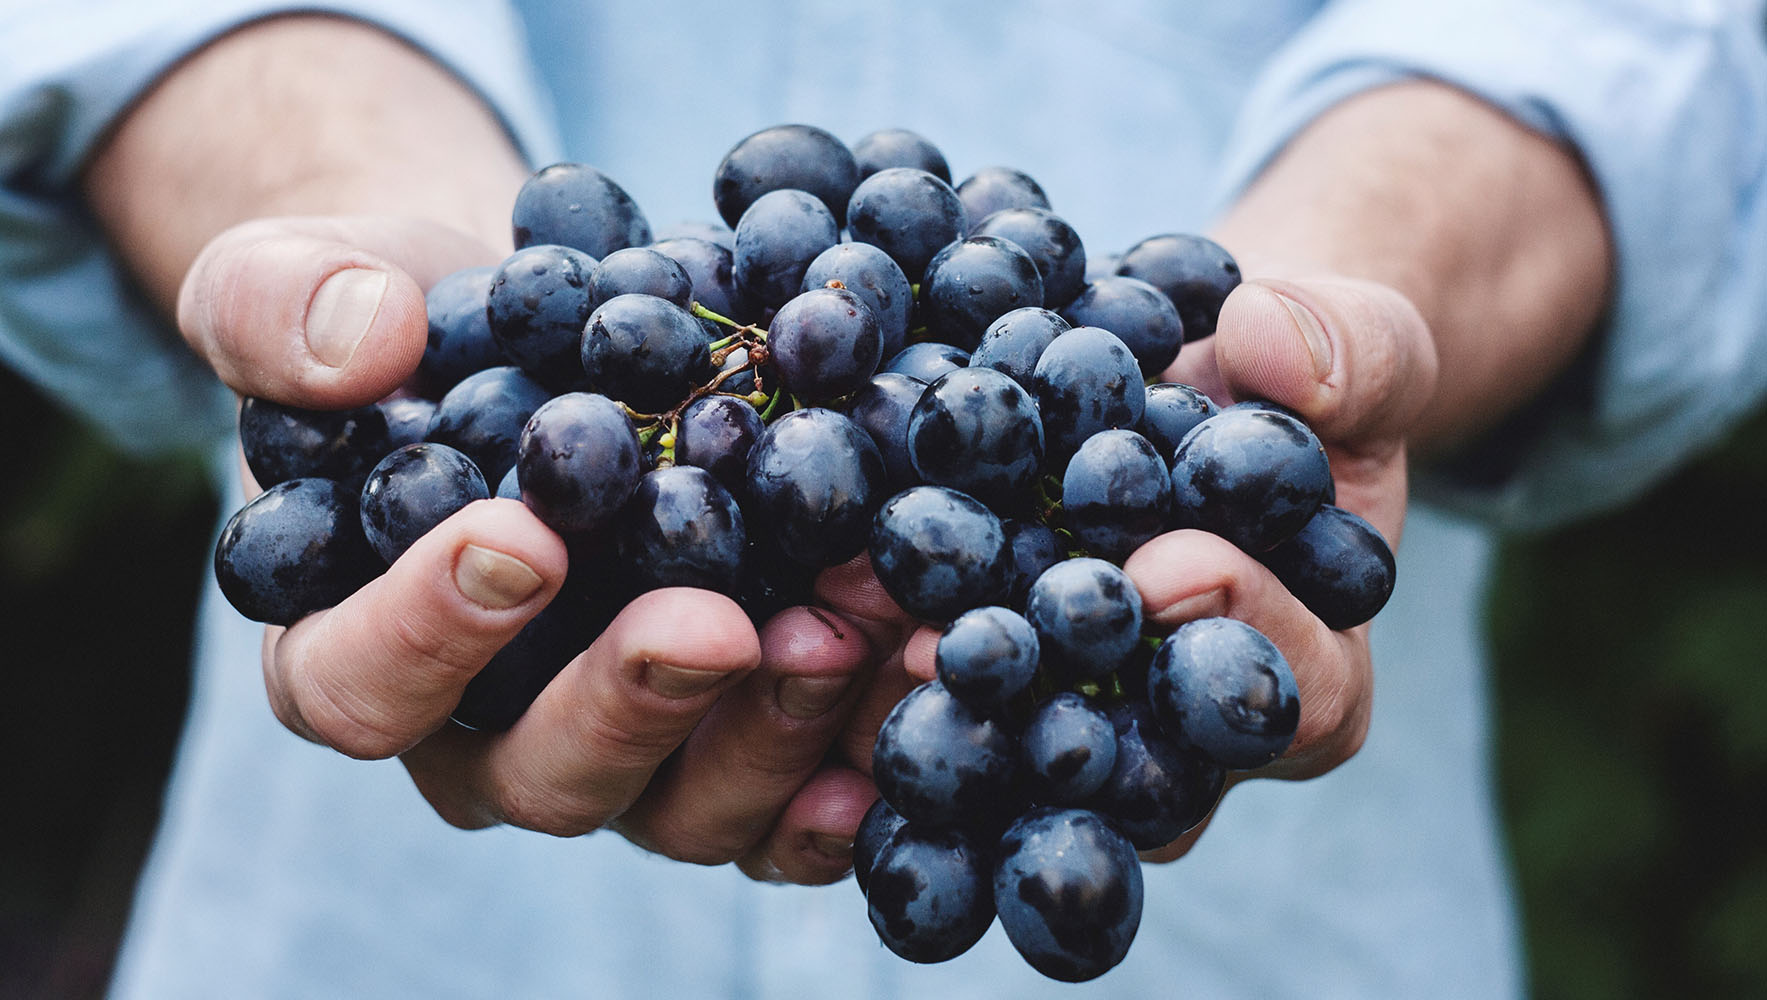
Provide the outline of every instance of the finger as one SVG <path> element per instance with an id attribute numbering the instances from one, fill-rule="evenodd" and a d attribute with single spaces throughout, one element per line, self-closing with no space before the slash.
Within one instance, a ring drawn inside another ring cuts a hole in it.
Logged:
<path id="1" fill-rule="evenodd" d="M 832 765 L 819 770 L 794 796 L 767 838 L 737 864 L 752 879 L 810 885 L 825 884 L 840 880 L 852 868 L 852 847 L 859 825 L 877 794 L 874 785 L 856 770 Z"/>
<path id="2" fill-rule="evenodd" d="M 705 864 L 721 864 L 737 859 L 766 837 L 798 789 L 816 772 L 862 686 L 870 660 L 870 645 L 862 632 L 832 613 L 794 607 L 773 618 L 760 632 L 761 667 L 721 697 L 641 797 L 616 822 L 621 833 L 647 849 L 676 859 Z"/>
<path id="3" fill-rule="evenodd" d="M 878 728 L 895 704 L 921 682 L 903 669 L 902 645 L 919 624 L 897 605 L 873 573 L 868 556 L 863 554 L 818 575 L 816 591 L 819 601 L 866 634 L 879 659 L 835 746 L 840 758 L 869 776 L 871 755 Z"/>
<path id="4" fill-rule="evenodd" d="M 702 589 L 672 588 L 645 593 L 628 605 L 586 652 L 571 662 L 544 690 L 510 730 L 493 736 L 447 732 L 410 750 L 403 759 L 415 782 L 443 818 L 462 827 L 505 823 L 560 836 L 576 836 L 604 826 L 632 805 L 667 757 L 679 747 L 719 697 L 761 663 L 760 643 L 742 610 L 726 597 Z"/>
<path id="5" fill-rule="evenodd" d="M 564 544 L 518 502 L 494 499 L 472 503 L 421 537 L 387 572 L 332 609 L 315 614 L 266 639 L 265 680 L 273 710 L 289 729 L 356 758 L 383 758 L 402 752 L 442 725 L 474 674 L 552 598 L 567 573 Z"/>
<path id="6" fill-rule="evenodd" d="M 428 338 L 423 289 L 454 270 L 497 261 L 496 254 L 469 236 L 439 225 L 399 217 L 270 218 L 242 224 L 217 236 L 199 253 L 179 291 L 178 324 L 186 339 L 228 385 L 240 393 L 313 409 L 343 409 L 377 400 L 395 390 L 415 369 Z"/>
<path id="7" fill-rule="evenodd" d="M 1222 616 L 1238 619 L 1260 631 L 1280 650 L 1292 670 L 1300 693 L 1301 714 L 1294 738 L 1282 758 L 1255 773 L 1296 779 L 1321 774 L 1354 755 L 1366 735 L 1371 705 L 1372 672 L 1365 625 L 1345 632 L 1334 632 L 1295 599 L 1268 570 L 1225 540 L 1204 531 L 1182 530 L 1159 536 L 1138 549 L 1124 565 L 1142 596 L 1146 625 L 1167 632 L 1198 618 Z"/>

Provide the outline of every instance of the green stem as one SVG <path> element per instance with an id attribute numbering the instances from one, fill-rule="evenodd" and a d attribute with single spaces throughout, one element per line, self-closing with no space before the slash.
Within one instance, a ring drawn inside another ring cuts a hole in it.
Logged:
<path id="1" fill-rule="evenodd" d="M 692 301 L 690 305 L 690 310 L 696 317 L 709 320 L 734 329 L 741 329 L 743 325 L 731 319 L 706 308 L 697 301 Z"/>

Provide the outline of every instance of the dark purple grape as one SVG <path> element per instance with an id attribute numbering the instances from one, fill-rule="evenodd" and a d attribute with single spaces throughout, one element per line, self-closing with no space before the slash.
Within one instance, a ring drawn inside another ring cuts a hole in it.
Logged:
<path id="1" fill-rule="evenodd" d="M 1034 208 L 1048 210 L 1051 206 L 1041 186 L 1027 174 L 1014 168 L 999 166 L 982 168 L 958 184 L 956 190 L 970 220 L 978 223 L 998 211 L 1022 208 Z"/>
<path id="2" fill-rule="evenodd" d="M 1232 403 L 1219 409 L 1236 411 L 1247 410 L 1265 411 L 1284 415 L 1306 426 L 1308 422 L 1297 410 L 1269 400 L 1250 398 Z M 1322 502 L 1329 504 L 1336 504 L 1335 480 L 1327 478 Z"/>
<path id="3" fill-rule="evenodd" d="M 856 882 L 862 893 L 868 892 L 870 872 L 883 847 L 896 832 L 908 822 L 880 796 L 866 812 L 856 832 L 852 850 L 853 870 Z"/>
<path id="4" fill-rule="evenodd" d="M 1040 307 L 1025 307 L 1005 313 L 987 327 L 969 361 L 970 366 L 992 368 L 1006 374 L 1028 390 L 1031 386 L 1035 366 L 1043 351 L 1061 334 L 1071 329 L 1070 325 L 1056 313 Z"/>
<path id="5" fill-rule="evenodd" d="M 733 596 L 757 628 L 787 608 L 815 604 L 814 584 L 819 567 L 807 566 L 786 555 L 776 540 L 767 535 L 750 530 L 744 572 L 739 582 L 739 591 Z"/>
<path id="6" fill-rule="evenodd" d="M 909 168 L 888 168 L 865 178 L 853 191 L 847 212 L 847 226 L 854 241 L 878 246 L 898 264 L 911 283 L 918 283 L 934 255 L 943 247 L 964 235 L 969 222 L 962 202 L 949 183 L 926 171 Z"/>
<path id="7" fill-rule="evenodd" d="M 518 472 L 516 466 L 512 465 L 500 480 L 494 495 L 498 498 L 520 501 L 521 497 Z"/>
<path id="8" fill-rule="evenodd" d="M 866 243 L 839 243 L 817 255 L 805 272 L 802 287 L 805 291 L 826 286 L 829 281 L 838 281 L 869 305 L 877 321 L 882 342 L 881 358 L 892 358 L 903 350 L 910 324 L 914 291 L 899 265 L 879 248 Z"/>
<path id="9" fill-rule="evenodd" d="M 876 372 L 881 352 L 881 338 L 875 317 L 863 299 L 848 289 L 821 287 L 802 292 L 783 304 L 769 326 L 767 348 L 785 388 L 803 402 L 821 402 L 850 394 L 865 384 Z"/>
<path id="10" fill-rule="evenodd" d="M 911 824 L 933 829 L 956 825 L 974 816 L 986 816 L 1010 803 L 1018 748 L 1005 727 L 973 712 L 935 680 L 916 687 L 891 710 L 878 731 L 872 762 L 874 779 L 881 795 Z M 872 893 L 877 892 L 877 870 L 874 866 Z"/>
<path id="11" fill-rule="evenodd" d="M 927 387 L 911 411 L 907 431 L 907 446 L 912 466 L 922 481 L 959 490 L 999 511 L 1012 511 L 1034 500 L 1034 490 L 1043 470 L 1044 437 L 1036 406 L 1028 393 L 1009 377 L 989 368 L 965 367 L 945 373 Z"/>
<path id="12" fill-rule="evenodd" d="M 620 606 L 597 595 L 594 588 L 582 583 L 583 574 L 603 567 L 580 568 L 574 557 L 571 576 L 557 595 L 468 682 L 450 718 L 458 725 L 484 732 L 501 732 L 511 727 L 559 672 L 593 643 L 612 621 Z"/>
<path id="13" fill-rule="evenodd" d="M 1034 262 L 1021 248 L 1009 241 L 989 236 L 975 236 L 946 245 L 928 263 L 919 294 L 920 316 L 931 337 L 972 351 L 985 330 L 1000 316 L 1017 308 L 1041 305 L 1043 298 L 1042 283 Z"/>
<path id="14" fill-rule="evenodd" d="M 735 496 L 746 489 L 748 456 L 765 427 L 758 411 L 746 400 L 732 396 L 708 395 L 690 404 L 682 413 L 675 434 L 675 460 L 677 464 L 706 469 Z"/>
<path id="15" fill-rule="evenodd" d="M 938 677 L 950 693 L 980 715 L 1002 715 L 1013 701 L 1029 689 L 1039 665 L 1039 647 L 1036 632 L 1022 616 L 1002 606 L 982 606 L 964 612 L 947 626 L 936 645 L 935 662 Z"/>
<path id="16" fill-rule="evenodd" d="M 1299 693 L 1290 666 L 1275 645 L 1253 627 L 1231 618 L 1206 618 L 1185 623 L 1161 644 L 1148 671 L 1149 702 L 1161 726 L 1180 747 L 1195 750 L 1227 768 L 1250 769 L 1279 758 L 1292 741 L 1300 716 Z"/>
<path id="17" fill-rule="evenodd" d="M 967 366 L 970 359 L 970 352 L 952 345 L 928 341 L 911 344 L 902 351 L 885 362 L 881 370 L 901 373 L 930 384 L 946 372 Z"/>
<path id="18" fill-rule="evenodd" d="M 998 603 L 1006 595 L 1011 569 L 1002 528 L 997 517 L 976 499 L 946 487 L 923 485 L 907 489 L 888 499 L 878 511 L 870 535 L 871 565 L 880 583 L 903 610 L 919 620 L 941 624 L 974 607 Z"/>
<path id="19" fill-rule="evenodd" d="M 910 460 L 907 437 L 910 414 L 927 386 L 924 381 L 896 372 L 879 372 L 846 401 L 846 414 L 859 426 L 867 432 L 877 446 L 883 459 L 888 482 L 897 490 L 920 483 Z"/>
<path id="20" fill-rule="evenodd" d="M 518 251 L 498 266 L 488 298 L 487 311 L 490 332 L 505 357 L 540 381 L 557 389 L 572 385 L 578 377 L 577 355 L 584 324 L 593 310 L 588 279 L 597 261 L 576 249 L 554 244 L 539 244 Z"/>
<path id="21" fill-rule="evenodd" d="M 892 128 L 875 131 L 866 135 L 853 145 L 852 149 L 861 180 L 883 169 L 899 167 L 920 169 L 932 174 L 949 184 L 952 179 L 948 165 L 941 151 L 927 139 L 907 129 Z"/>
<path id="22" fill-rule="evenodd" d="M 743 517 L 735 499 L 709 472 L 689 465 L 661 468 L 645 475 L 621 512 L 617 537 L 621 576 L 639 592 L 675 586 L 694 587 L 730 594 L 737 593 L 747 545 Z"/>
<path id="23" fill-rule="evenodd" d="M 473 460 L 488 481 L 499 480 L 514 465 L 523 428 L 534 411 L 551 398 L 551 392 L 517 367 L 502 366 L 475 373 L 462 380 L 440 400 L 427 439 L 456 448 Z"/>
<path id="24" fill-rule="evenodd" d="M 1137 279 L 1112 275 L 1087 284 L 1082 292 L 1061 310 L 1063 317 L 1076 327 L 1091 326 L 1108 329 L 1127 345 L 1137 360 L 1141 374 L 1153 378 L 1172 364 L 1185 340 L 1184 329 L 1174 306 L 1158 289 Z"/>
<path id="25" fill-rule="evenodd" d="M 1179 383 L 1157 383 L 1146 388 L 1146 402 L 1142 418 L 1135 429 L 1153 445 L 1165 463 L 1170 466 L 1179 442 L 1195 426 L 1219 411 L 1219 407 L 1201 390 Z"/>
<path id="26" fill-rule="evenodd" d="M 410 444 L 425 440 L 438 405 L 433 401 L 419 397 L 406 396 L 381 400 L 377 405 L 387 423 L 388 435 L 387 447 L 389 451 Z"/>
<path id="27" fill-rule="evenodd" d="M 746 322 L 755 318 L 755 311 L 735 283 L 733 250 L 734 238 L 733 233 L 730 237 L 731 246 L 721 245 L 705 239 L 682 237 L 660 240 L 649 247 L 678 263 L 688 276 L 691 286 L 692 298 L 707 309 L 738 322 Z"/>
<path id="28" fill-rule="evenodd" d="M 1116 274 L 1140 279 L 1156 287 L 1170 299 L 1180 315 L 1187 341 L 1196 340 L 1214 333 L 1219 312 L 1226 297 L 1241 282 L 1241 273 L 1236 261 L 1224 248 L 1202 236 L 1185 234 L 1163 234 L 1144 239 L 1124 253 L 1115 270 Z"/>
<path id="29" fill-rule="evenodd" d="M 1139 643 L 1142 618 L 1141 596 L 1123 569 L 1096 557 L 1063 560 L 1044 572 L 1031 587 L 1024 614 L 1038 634 L 1046 665 L 1061 681 L 1076 681 L 1106 677 L 1121 666 Z"/>
<path id="30" fill-rule="evenodd" d="M 1021 772 L 1032 801 L 1047 805 L 1078 805 L 1096 793 L 1113 771 L 1116 753 L 1116 733 L 1107 715 L 1082 693 L 1068 691 L 1057 693 L 1038 704 L 1021 737 Z"/>
<path id="31" fill-rule="evenodd" d="M 896 831 L 881 849 L 872 866 L 867 894 L 869 918 L 881 941 L 898 956 L 917 963 L 937 963 L 957 957 L 979 941 L 993 921 L 992 858 L 963 832 L 948 829 L 925 831 L 911 823 Z"/>
<path id="32" fill-rule="evenodd" d="M 1060 470 L 1085 439 L 1102 430 L 1135 427 L 1145 409 L 1145 392 L 1140 372 L 1132 353 L 1114 333 L 1095 327 L 1076 327 L 1057 336 L 1038 358 L 1029 387 L 1038 404 L 1044 427 L 1047 462 L 1052 470 Z"/>
<path id="33" fill-rule="evenodd" d="M 618 184 L 593 167 L 574 163 L 560 163 L 543 168 L 528 179 L 517 194 L 512 214 L 515 246 L 521 248 L 542 244 L 556 244 L 571 247 L 597 259 L 621 248 L 644 245 L 652 241 L 648 222 L 632 198 Z"/>
<path id="34" fill-rule="evenodd" d="M 674 303 L 651 295 L 628 294 L 614 297 L 594 310 L 580 336 L 580 360 L 586 386 L 644 413 L 664 412 L 682 402 L 694 389 L 708 381 L 715 372 L 705 331 L 690 313 Z"/>
<path id="35" fill-rule="evenodd" d="M 1064 473 L 1062 498 L 1064 525 L 1087 552 L 1119 564 L 1140 546 L 1169 528 L 1172 505 L 1171 484 L 1168 467 L 1145 437 L 1128 430 L 1106 430 L 1093 435 L 1077 450 Z"/>
<path id="36" fill-rule="evenodd" d="M 1044 295 L 1041 305 L 1058 310 L 1079 296 L 1086 284 L 1086 256 L 1083 244 L 1076 230 L 1064 220 L 1043 208 L 1015 208 L 998 211 L 984 218 L 972 229 L 971 236 L 992 236 L 1009 240 L 1024 250 L 1035 263 L 1043 283 Z"/>
<path id="37" fill-rule="evenodd" d="M 1003 523 L 1011 566 L 1012 583 L 1009 587 L 1005 603 L 1016 610 L 1022 610 L 1032 585 L 1044 571 L 1066 558 L 1067 554 L 1054 531 L 1041 521 L 1032 519 L 1007 519 Z"/>
<path id="38" fill-rule="evenodd" d="M 1126 835 L 1137 850 L 1152 850 L 1170 843 L 1204 819 L 1220 798 L 1225 786 L 1225 769 L 1199 754 L 1184 751 L 1160 729 L 1146 701 L 1131 700 L 1110 705 L 1105 711 L 1116 732 L 1117 752 L 1111 775 L 1089 804 Z"/>
<path id="39" fill-rule="evenodd" d="M 694 298 L 693 280 L 683 266 L 671 257 L 655 249 L 642 247 L 628 247 L 609 254 L 594 265 L 588 279 L 592 309 L 621 294 L 646 294 L 665 299 L 686 310 Z"/>
<path id="40" fill-rule="evenodd" d="M 1325 503 L 1295 536 L 1256 557 L 1312 612 L 1333 630 L 1350 629 L 1373 618 L 1386 603 L 1394 588 L 1396 568 L 1392 551 L 1379 532 L 1357 514 Z"/>
<path id="41" fill-rule="evenodd" d="M 819 128 L 801 124 L 787 124 L 764 129 L 741 140 L 727 153 L 714 172 L 713 198 L 719 212 L 727 224 L 740 228 L 739 219 L 751 205 L 766 194 L 783 189 L 797 189 L 818 198 L 838 224 L 844 224 L 848 201 L 860 177 L 852 152 L 838 138 Z"/>
<path id="42" fill-rule="evenodd" d="M 1139 860 L 1131 844 L 1098 815 L 1087 810 L 1036 808 L 1013 823 L 1002 839 L 994 875 L 995 904 L 1008 939 L 1031 966 L 1044 975 L 1067 983 L 1093 980 L 1118 965 L 1126 955 L 1140 924 L 1144 888 Z"/>
<path id="43" fill-rule="evenodd" d="M 270 624 L 290 625 L 314 611 L 334 607 L 386 568 L 363 536 L 356 489 L 329 479 L 304 477 L 286 480 L 268 488 L 235 513 L 220 534 L 214 557 L 214 571 L 222 594 L 245 618 Z"/>
<path id="44" fill-rule="evenodd" d="M 342 411 L 307 410 L 256 397 L 245 397 L 239 412 L 239 436 L 247 466 L 258 485 L 265 488 L 296 478 L 326 478 L 357 484 L 390 448 L 390 437 L 384 413 L 373 404 Z"/>
<path id="45" fill-rule="evenodd" d="M 578 392 L 560 395 L 536 409 L 520 434 L 518 468 L 522 499 L 543 523 L 565 537 L 584 535 L 611 521 L 635 490 L 641 476 L 639 445 L 635 429 L 621 404 L 602 395 Z"/>
<path id="46" fill-rule="evenodd" d="M 510 363 L 492 335 L 487 314 L 487 306 L 497 267 L 481 266 L 454 272 L 437 281 L 425 295 L 428 330 L 426 347 L 418 368 L 418 380 L 425 395 L 436 399 L 461 379 L 474 372 Z"/>
<path id="47" fill-rule="evenodd" d="M 882 459 L 868 435 L 843 415 L 820 407 L 791 412 L 769 424 L 750 454 L 747 479 L 750 513 L 758 524 L 749 526 L 751 531 L 767 530 L 789 558 L 808 566 L 822 567 L 842 563 L 864 549 L 872 517 L 882 499 L 885 476 Z"/>
<path id="48" fill-rule="evenodd" d="M 420 537 L 471 502 L 488 498 L 491 493 L 481 472 L 466 455 L 449 446 L 432 442 L 420 442 L 399 448 L 383 458 L 368 475 L 361 494 L 360 512 L 363 531 L 370 545 L 389 564 L 394 562 Z"/>
<path id="49" fill-rule="evenodd" d="M 743 295 L 759 306 L 777 308 L 799 293 L 808 266 L 818 255 L 839 242 L 839 229 L 835 218 L 817 197 L 800 190 L 777 190 L 762 195 L 743 214 L 736 224 L 733 276 Z"/>
<path id="50" fill-rule="evenodd" d="M 1174 522 L 1177 526 L 1201 528 L 1227 538 L 1248 553 L 1261 553 L 1295 535 L 1318 510 L 1333 482 L 1322 443 L 1303 422 L 1280 411 L 1255 408 L 1230 408 L 1198 424 L 1179 444 L 1170 472 L 1174 489 Z"/>
<path id="51" fill-rule="evenodd" d="M 1115 274 L 1121 259 L 1121 254 L 1111 254 L 1103 256 L 1093 255 L 1089 256 L 1086 269 L 1085 280 L 1089 283 L 1108 276 Z"/>

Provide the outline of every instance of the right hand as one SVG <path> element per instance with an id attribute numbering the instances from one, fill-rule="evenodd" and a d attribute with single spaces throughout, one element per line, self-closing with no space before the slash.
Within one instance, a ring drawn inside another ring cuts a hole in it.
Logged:
<path id="1" fill-rule="evenodd" d="M 757 632 L 732 600 L 712 592 L 679 588 L 642 595 L 548 686 L 515 726 L 501 734 L 472 733 L 447 722 L 468 680 L 556 594 L 568 568 L 564 543 L 519 502 L 489 499 L 466 507 L 418 541 L 385 574 L 336 606 L 265 634 L 262 666 L 270 704 L 281 723 L 303 737 L 357 758 L 400 757 L 420 791 L 445 821 L 467 828 L 506 823 L 566 837 L 610 826 L 643 847 L 677 859 L 710 864 L 735 860 L 756 877 L 812 883 L 838 880 L 849 866 L 850 839 L 875 792 L 859 772 L 823 763 L 883 656 L 895 662 L 910 625 L 863 571 L 825 573 L 818 597 L 833 613 L 787 609 Z M 235 391 L 312 409 L 342 409 L 374 401 L 396 390 L 414 371 L 428 335 L 422 289 L 453 270 L 497 261 L 499 254 L 463 233 L 416 220 L 381 217 L 298 217 L 257 220 L 224 231 L 203 249 L 181 284 L 177 321 L 188 342 Z"/>

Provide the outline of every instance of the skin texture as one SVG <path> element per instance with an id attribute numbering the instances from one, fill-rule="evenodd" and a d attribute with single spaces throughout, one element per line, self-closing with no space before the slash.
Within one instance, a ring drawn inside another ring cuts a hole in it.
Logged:
<path id="1" fill-rule="evenodd" d="M 823 573 L 817 594 L 828 611 L 787 610 L 757 632 L 730 600 L 698 590 L 659 590 L 633 603 L 508 732 L 487 736 L 442 725 L 466 680 L 556 592 L 565 572 L 564 544 L 516 502 L 475 502 L 414 545 L 385 575 L 333 609 L 265 633 L 264 672 L 270 705 L 290 730 L 357 758 L 399 755 L 437 813 L 461 827 L 505 822 L 565 836 L 609 825 L 644 847 L 696 863 L 736 861 L 755 878 L 826 882 L 845 872 L 852 835 L 875 793 L 866 775 L 873 736 L 889 708 L 933 669 L 933 640 L 907 623 L 861 559 Z M 527 171 L 493 116 L 458 82 L 398 42 L 362 25 L 316 16 L 258 21 L 187 60 L 131 111 L 91 163 L 85 186 L 95 212 L 149 293 L 230 387 L 295 405 L 334 409 L 378 400 L 411 376 L 425 344 L 424 289 L 458 268 L 495 263 L 509 251 L 508 206 Z M 1573 155 L 1458 91 L 1419 81 L 1366 92 L 1321 117 L 1276 158 L 1212 234 L 1241 260 L 1249 280 L 1226 301 L 1216 336 L 1187 346 L 1165 378 L 1205 387 L 1218 401 L 1258 396 L 1292 407 L 1312 424 L 1330 452 L 1339 502 L 1399 543 L 1409 453 L 1465 440 L 1541 389 L 1582 347 L 1606 302 L 1612 254 L 1594 193 Z M 1149 622 L 1167 626 L 1214 614 L 1241 618 L 1271 637 L 1294 668 L 1304 711 L 1289 752 L 1251 775 L 1302 778 L 1326 772 L 1356 752 L 1366 731 L 1372 686 L 1366 626 L 1335 633 L 1310 614 L 1255 561 L 1214 536 L 1186 530 L 1156 537 L 1127 561 Z M 1200 829 L 1148 856 L 1167 860 L 1186 851 Z"/>

